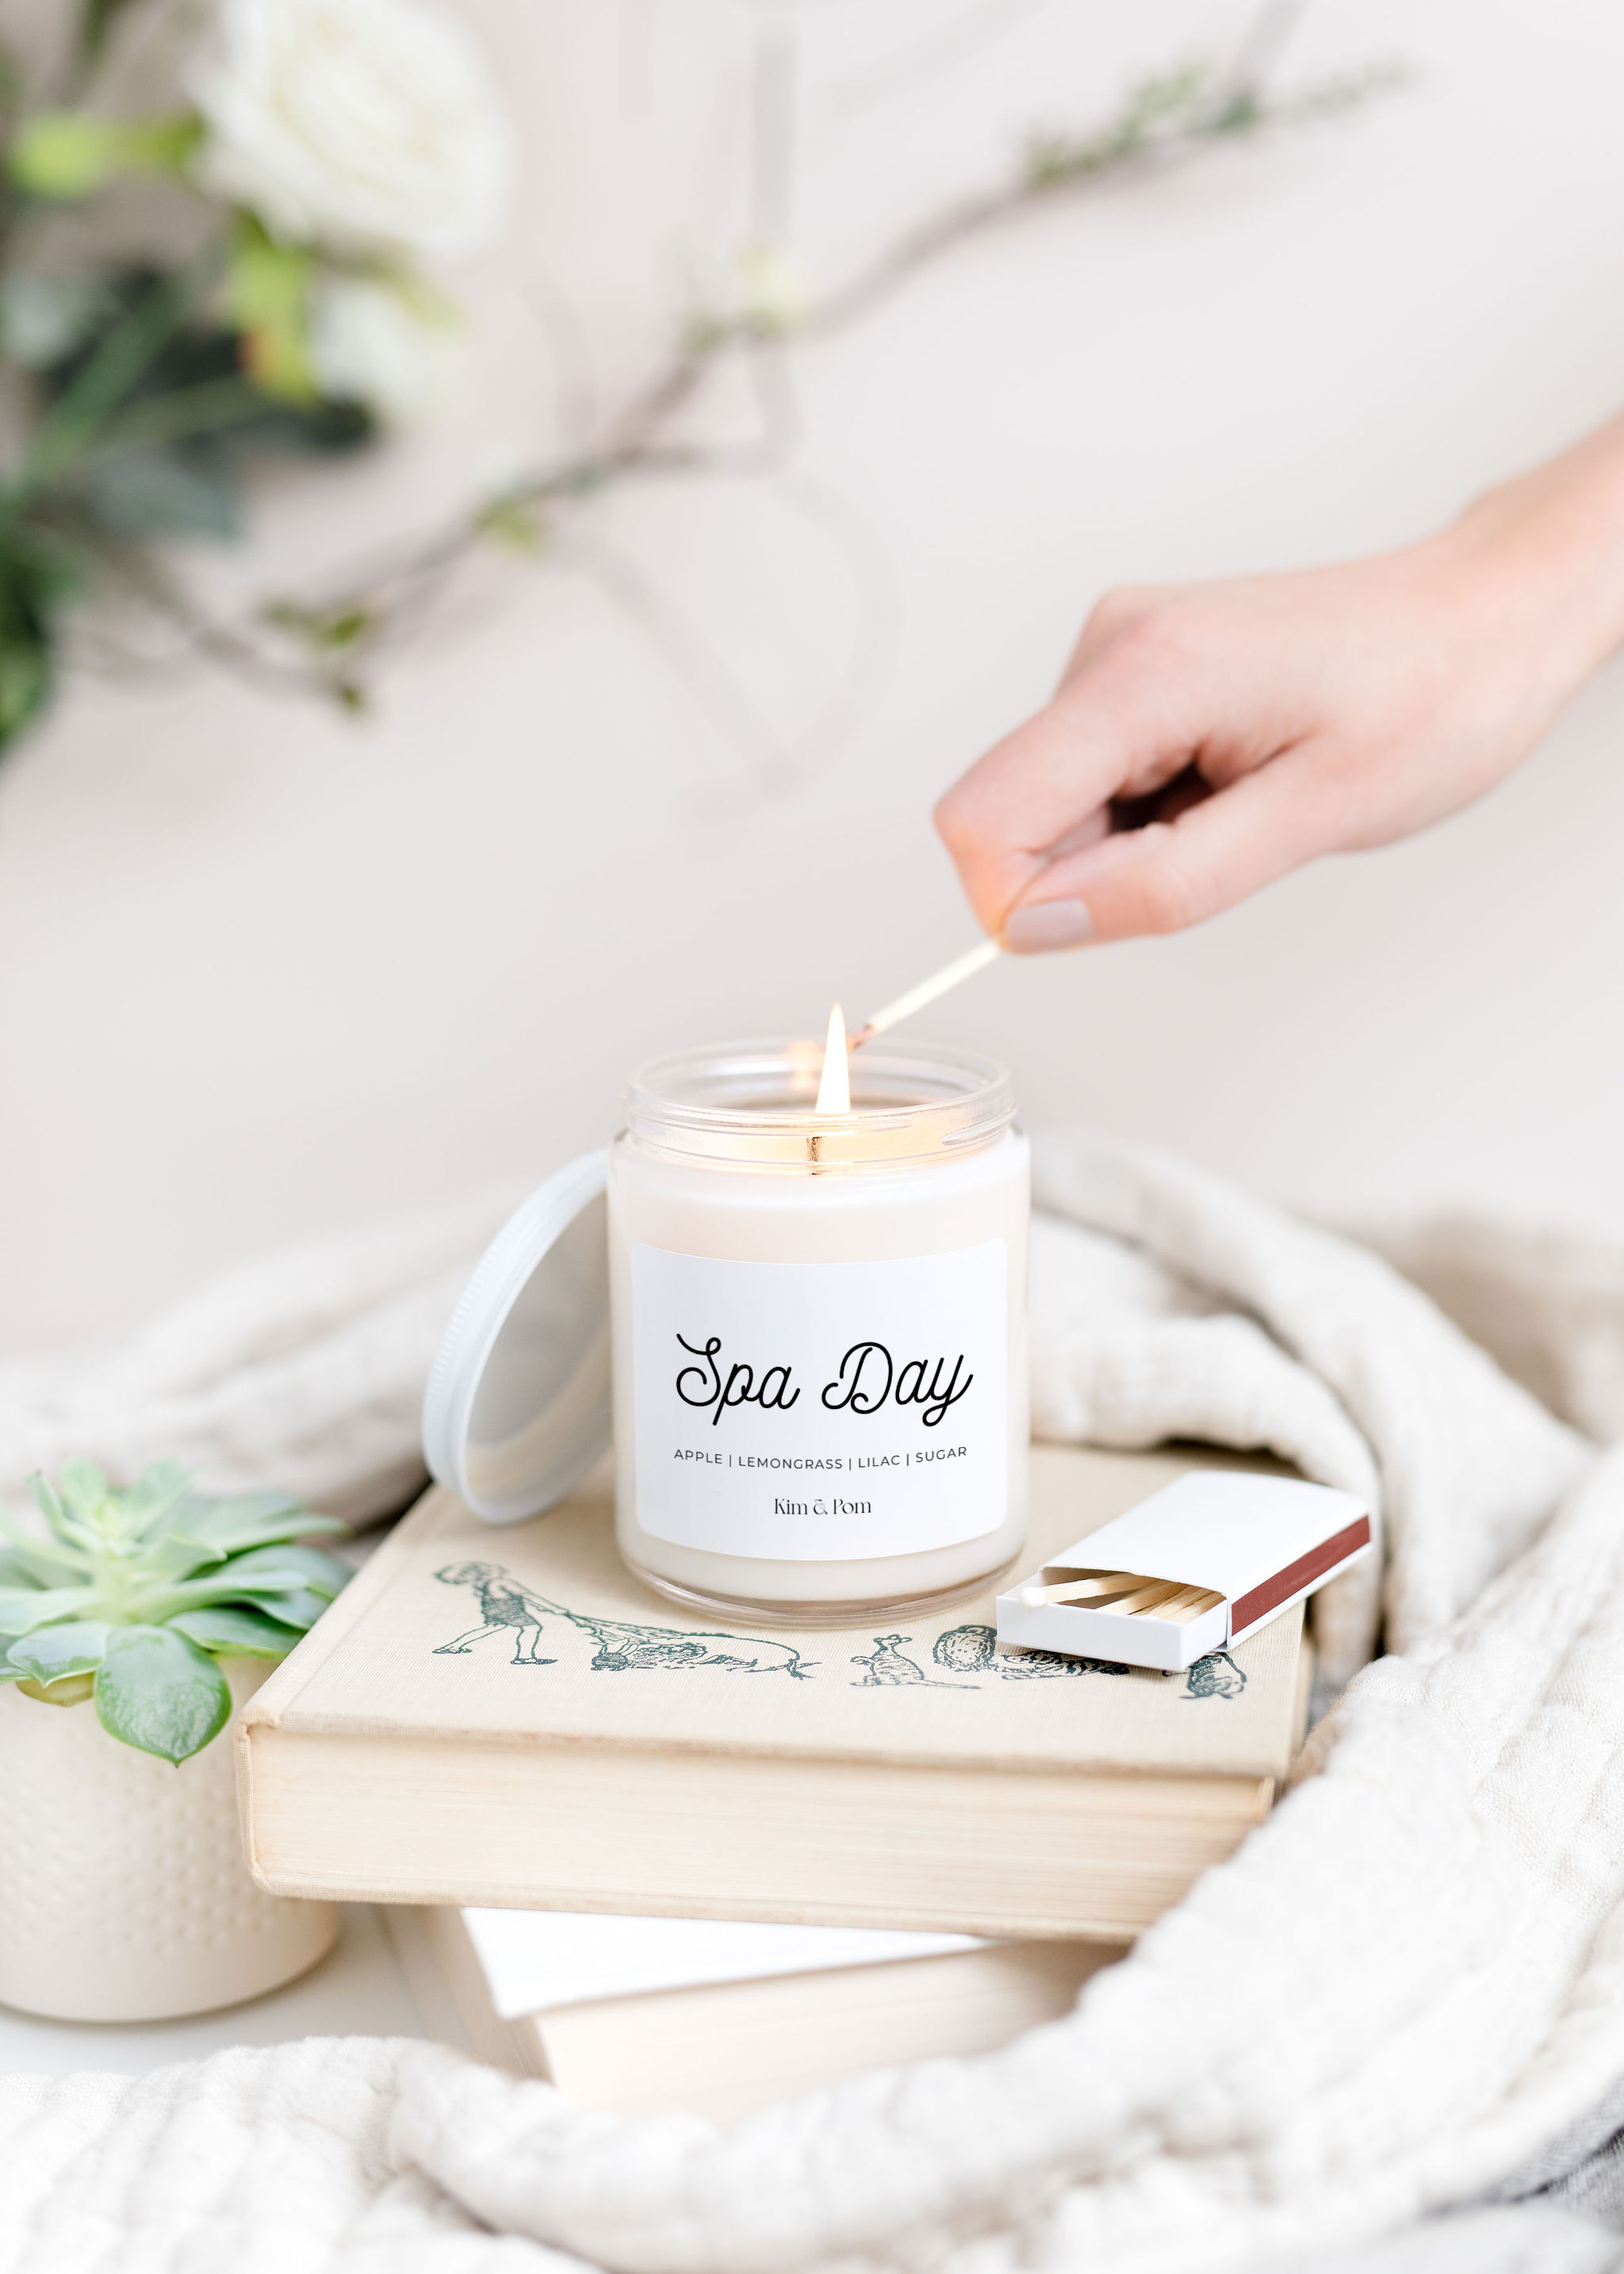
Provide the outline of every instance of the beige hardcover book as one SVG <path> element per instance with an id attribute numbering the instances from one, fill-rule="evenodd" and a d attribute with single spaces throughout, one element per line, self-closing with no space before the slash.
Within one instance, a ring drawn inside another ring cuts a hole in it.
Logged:
<path id="1" fill-rule="evenodd" d="M 578 1996 L 560 1986 L 534 2011 L 507 2012 L 502 1967 L 494 1965 L 478 1911 L 395 1906 L 389 1914 L 390 1931 L 426 2022 L 441 2037 L 495 2065 L 552 2082 L 575 2104 L 631 2117 L 679 2111 L 727 2125 L 773 2101 L 796 2097 L 872 2070 L 936 2057 L 993 2052 L 1026 2029 L 1069 2013 L 1088 1977 L 1121 1954 L 1121 1947 L 1072 1942 L 986 1943 L 944 1953 L 745 1974 L 736 1979 L 677 1983 L 611 1995 Z"/>
<path id="2" fill-rule="evenodd" d="M 268 1889 L 295 1895 L 931 1930 L 1007 1938 L 1123 1939 L 1153 1920 L 1262 1818 L 1300 1739 L 1303 1685 L 1301 1611 L 1294 1609 L 1237 1647 L 1171 1675 L 995 1647 L 993 1591 L 935 1613 L 860 1627 L 768 1633 L 684 1613 L 643 1588 L 617 1559 L 608 1499 L 581 1496 L 522 1526 L 493 1530 L 439 1489 L 428 1494 L 245 1709 L 238 1736 L 240 1786 L 252 1865 Z M 1039 1446 L 1032 1453 L 1031 1565 L 1193 1467 L 1274 1465 L 1189 1449 L 1129 1455 Z"/>

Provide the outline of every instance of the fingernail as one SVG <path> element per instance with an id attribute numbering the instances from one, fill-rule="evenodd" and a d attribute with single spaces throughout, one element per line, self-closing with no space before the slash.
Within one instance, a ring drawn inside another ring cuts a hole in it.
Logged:
<path id="1" fill-rule="evenodd" d="M 1079 899 L 1057 899 L 1016 907 L 1006 919 L 1001 936 L 1005 949 L 1017 954 L 1049 952 L 1076 947 L 1087 943 L 1093 936 L 1093 928 L 1087 906 Z"/>

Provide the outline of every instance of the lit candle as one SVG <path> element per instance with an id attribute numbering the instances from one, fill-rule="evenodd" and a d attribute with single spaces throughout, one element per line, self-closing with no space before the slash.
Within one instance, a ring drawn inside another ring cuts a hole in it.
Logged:
<path id="1" fill-rule="evenodd" d="M 842 1006 L 837 1003 L 831 1010 L 827 1035 L 824 1058 L 815 1110 L 820 1114 L 849 1114 L 851 1108 L 848 1046 Z"/>
<path id="2" fill-rule="evenodd" d="M 1025 1532 L 1027 1155 L 1006 1073 L 992 1062 L 925 1044 L 878 1040 L 850 1060 L 838 1007 L 825 1045 L 774 1043 L 691 1051 L 647 1066 L 629 1087 L 627 1129 L 612 1151 L 608 1189 L 619 1545 L 631 1567 L 668 1596 L 738 1618 L 807 1623 L 919 1608 L 978 1588 L 1017 1554 Z"/>

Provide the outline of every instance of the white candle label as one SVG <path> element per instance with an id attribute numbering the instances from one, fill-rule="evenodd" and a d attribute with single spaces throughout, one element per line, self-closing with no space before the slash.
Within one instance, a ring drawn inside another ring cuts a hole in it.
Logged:
<path id="1" fill-rule="evenodd" d="M 697 1257 L 639 1245 L 632 1254 L 638 1524 L 649 1535 L 685 1547 L 746 1557 L 816 1562 L 909 1555 L 958 1544 L 997 1530 L 1006 1519 L 1008 1473 L 1008 1256 L 1004 1241 L 951 1253 L 888 1261 L 788 1265 Z"/>

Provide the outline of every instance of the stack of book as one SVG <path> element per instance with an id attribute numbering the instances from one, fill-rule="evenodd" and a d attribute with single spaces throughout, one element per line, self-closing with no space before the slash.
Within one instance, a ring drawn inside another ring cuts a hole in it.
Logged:
<path id="1" fill-rule="evenodd" d="M 587 1494 L 524 1525 L 496 1532 L 434 1490 L 401 1524 L 325 1618 L 245 1709 L 238 1742 L 245 1818 L 255 1875 L 274 1892 L 413 1906 L 400 1934 L 430 2024 L 595 2106 L 691 2106 L 719 2116 L 866 2067 L 940 2052 L 981 2051 L 1066 2009 L 1080 1986 L 1264 1816 L 1302 1736 L 1310 1675 L 1300 1609 L 1175 1675 L 996 1646 L 993 1596 L 865 1628 L 759 1631 L 706 1623 L 653 1597 L 619 1563 L 608 1501 Z M 1195 1449 L 1136 1456 L 1039 1446 L 1032 1454 L 1031 1567 L 1193 1467 L 1273 1467 Z"/>

